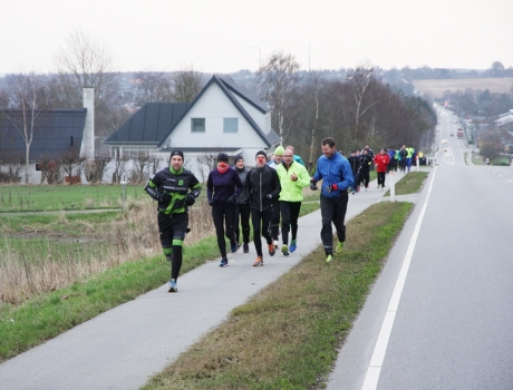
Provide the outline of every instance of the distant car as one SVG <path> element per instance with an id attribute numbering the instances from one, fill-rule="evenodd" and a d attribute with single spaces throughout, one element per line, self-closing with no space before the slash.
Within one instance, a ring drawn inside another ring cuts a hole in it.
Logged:
<path id="1" fill-rule="evenodd" d="M 454 137 L 454 133 L 450 133 L 450 136 L 453 137 Z"/>
<path id="2" fill-rule="evenodd" d="M 445 138 L 444 140 L 443 138 L 442 143 L 444 143 L 444 144 L 448 142 Z"/>

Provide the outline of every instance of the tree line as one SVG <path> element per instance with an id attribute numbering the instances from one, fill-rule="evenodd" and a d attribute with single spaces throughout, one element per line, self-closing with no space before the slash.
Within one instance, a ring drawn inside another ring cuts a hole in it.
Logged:
<path id="1" fill-rule="evenodd" d="M 292 144 L 311 166 L 319 155 L 319 141 L 329 135 L 336 139 L 341 151 L 346 153 L 367 144 L 376 149 L 407 144 L 416 148 L 430 144 L 437 118 L 429 102 L 405 93 L 388 83 L 379 69 L 363 67 L 335 73 L 324 71 L 299 71 L 299 65 L 293 55 L 279 52 L 272 55 L 259 71 L 241 81 L 235 79 L 272 108 L 272 126 L 278 133 L 283 144 Z M 136 72 L 130 80 L 131 88 L 126 88 L 125 75 L 115 71 L 111 57 L 99 44 L 81 33 L 74 33 L 69 39 L 67 47 L 61 50 L 56 58 L 57 73 L 44 75 L 18 73 L 7 75 L 0 87 L 0 110 L 3 114 L 1 120 L 13 121 L 26 144 L 25 163 L 28 167 L 31 143 L 39 114 L 54 108 L 82 108 L 82 89 L 89 86 L 95 89 L 95 136 L 109 136 L 140 107 L 148 102 L 191 102 L 209 78 L 191 68 L 175 72 Z"/>

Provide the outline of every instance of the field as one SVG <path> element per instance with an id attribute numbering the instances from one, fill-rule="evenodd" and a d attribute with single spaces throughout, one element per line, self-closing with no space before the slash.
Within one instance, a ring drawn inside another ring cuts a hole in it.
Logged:
<path id="1" fill-rule="evenodd" d="M 493 93 L 510 93 L 513 86 L 513 78 L 482 78 L 478 79 L 444 79 L 422 80 L 415 80 L 413 83 L 416 89 L 434 98 L 439 98 L 443 97 L 444 92 L 448 90 L 454 92 L 459 90 L 463 91 L 468 88 L 476 90 L 483 90 L 487 89 Z"/>

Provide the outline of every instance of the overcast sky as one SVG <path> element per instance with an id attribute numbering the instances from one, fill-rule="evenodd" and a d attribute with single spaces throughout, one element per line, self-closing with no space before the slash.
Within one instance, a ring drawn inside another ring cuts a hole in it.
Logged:
<path id="1" fill-rule="evenodd" d="M 114 59 L 116 71 L 169 71 L 190 68 L 208 73 L 227 73 L 242 69 L 257 70 L 273 52 L 281 51 L 293 54 L 303 70 L 352 68 L 365 64 L 383 68 L 430 67 L 488 69 L 494 61 L 501 61 L 505 67 L 513 67 L 513 0 L 466 1 L 460 0 L 262 0 L 84 0 L 3 0 L 0 9 L 0 73 L 25 72 L 47 73 L 56 71 L 55 56 L 60 48 L 65 48 L 70 35 L 77 30 L 99 42 Z"/>

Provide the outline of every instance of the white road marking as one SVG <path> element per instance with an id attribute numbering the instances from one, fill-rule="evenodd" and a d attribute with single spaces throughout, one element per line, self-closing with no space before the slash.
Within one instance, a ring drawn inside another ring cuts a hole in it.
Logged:
<path id="1" fill-rule="evenodd" d="M 390 299 L 389 303 L 371 359 L 369 365 L 362 389 L 363 390 L 375 390 L 377 386 L 391 333 L 394 324 L 397 311 L 409 268 L 420 230 L 431 193 L 437 167 L 435 166 L 424 205 L 419 216 L 412 236 L 409 243 L 395 286 L 393 293 Z"/>

